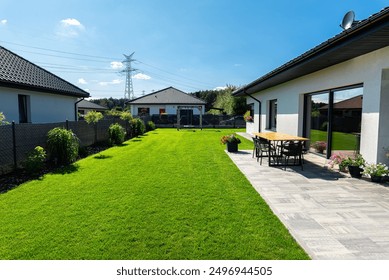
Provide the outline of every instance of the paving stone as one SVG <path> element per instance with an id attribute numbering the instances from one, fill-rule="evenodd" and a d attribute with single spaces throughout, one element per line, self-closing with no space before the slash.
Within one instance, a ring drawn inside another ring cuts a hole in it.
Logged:
<path id="1" fill-rule="evenodd" d="M 252 156 L 252 151 L 243 151 L 239 153 L 227 153 L 233 161 L 284 224 L 299 243 L 313 259 L 332 260 L 363 260 L 372 259 L 389 260 L 389 185 L 372 183 L 368 180 L 351 178 L 346 175 L 329 170 L 325 167 L 325 159 L 311 154 L 305 155 L 305 161 L 304 170 L 298 167 L 284 169 L 279 167 L 269 167 L 265 158 L 261 166 Z"/>

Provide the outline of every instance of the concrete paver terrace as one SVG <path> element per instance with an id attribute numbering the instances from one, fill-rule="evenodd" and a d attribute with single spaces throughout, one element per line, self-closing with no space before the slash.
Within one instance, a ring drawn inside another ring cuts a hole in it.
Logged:
<path id="1" fill-rule="evenodd" d="M 236 153 L 227 153 L 240 170 L 246 176 L 253 186 L 312 259 L 327 260 L 365 260 L 369 259 L 380 260 L 389 260 L 389 185 L 373 183 L 366 179 L 356 179 L 344 176 L 339 173 L 327 170 L 324 166 L 325 159 L 311 154 L 305 155 L 304 171 L 299 167 L 286 168 L 269 167 L 265 159 L 261 166 L 252 155 L 252 151 L 240 151 Z"/>

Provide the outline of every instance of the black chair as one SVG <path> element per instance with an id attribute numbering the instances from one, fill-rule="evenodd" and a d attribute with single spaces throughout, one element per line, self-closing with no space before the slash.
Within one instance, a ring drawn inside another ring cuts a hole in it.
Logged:
<path id="1" fill-rule="evenodd" d="M 254 158 L 254 151 L 258 162 L 260 157 L 260 163 L 262 166 L 262 158 L 265 156 L 269 156 L 269 145 L 268 141 L 265 140 L 260 138 L 253 138 L 254 145 L 253 156 Z"/>
<path id="2" fill-rule="evenodd" d="M 282 148 L 282 149 L 281 153 L 284 160 L 284 166 L 286 171 L 286 166 L 288 165 L 290 158 L 294 157 L 293 158 L 293 164 L 297 166 L 296 161 L 298 161 L 298 165 L 301 165 L 302 171 L 303 169 L 303 159 L 302 161 L 303 154 L 302 156 L 303 150 L 303 145 L 301 141 L 298 141 L 294 142 L 287 142 Z"/>

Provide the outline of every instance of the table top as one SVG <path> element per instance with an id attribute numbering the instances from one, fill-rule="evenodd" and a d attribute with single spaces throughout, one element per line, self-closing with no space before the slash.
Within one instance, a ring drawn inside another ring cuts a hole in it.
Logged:
<path id="1" fill-rule="evenodd" d="M 258 137 L 271 141 L 308 141 L 309 139 L 307 138 L 291 135 L 283 133 L 275 132 L 257 132 L 252 134 Z"/>

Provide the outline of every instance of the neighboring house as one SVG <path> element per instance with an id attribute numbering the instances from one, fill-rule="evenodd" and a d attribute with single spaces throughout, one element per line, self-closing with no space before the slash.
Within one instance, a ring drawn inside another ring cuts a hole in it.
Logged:
<path id="1" fill-rule="evenodd" d="M 361 154 L 370 162 L 388 162 L 383 149 L 389 147 L 389 6 L 365 20 L 357 22 L 350 28 L 283 65 L 234 92 L 234 96 L 247 96 L 247 103 L 252 105 L 254 109 L 254 126 L 247 128 L 248 132 L 257 131 L 275 131 L 308 137 L 313 142 L 320 140 L 327 142 L 327 158 L 336 151 L 350 151 L 359 149 Z M 346 121 L 351 115 L 356 120 L 360 120 L 346 133 L 342 132 L 337 123 Z M 348 103 L 353 107 L 348 113 L 345 108 L 340 108 Z"/>
<path id="2" fill-rule="evenodd" d="M 89 97 L 89 93 L 64 80 L 8 50 L 0 46 L 0 112 L 3 112 L 9 122 L 14 121 L 17 123 L 45 123 L 62 122 L 66 120 L 77 120 L 77 111 L 76 104 L 78 99 Z"/>
<path id="3" fill-rule="evenodd" d="M 162 118 L 165 116 L 173 116 L 177 118 L 174 120 L 180 121 L 180 125 L 186 125 L 199 124 L 198 121 L 204 113 L 206 102 L 190 95 L 173 87 L 168 87 L 168 88 L 154 92 L 144 96 L 129 101 L 130 109 L 133 115 L 144 116 L 152 116 Z M 193 123 L 196 121 L 197 119 L 197 123 Z"/>
<path id="4" fill-rule="evenodd" d="M 90 111 L 94 111 L 104 113 L 104 112 L 109 110 L 108 108 L 92 102 L 85 100 L 80 100 L 77 104 L 78 112 L 82 117 L 88 113 Z"/>

